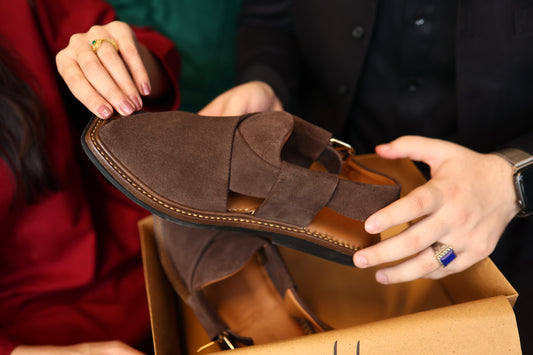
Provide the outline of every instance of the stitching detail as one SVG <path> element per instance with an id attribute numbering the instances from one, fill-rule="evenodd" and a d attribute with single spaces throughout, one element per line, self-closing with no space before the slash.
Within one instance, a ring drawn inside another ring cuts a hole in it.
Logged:
<path id="1" fill-rule="evenodd" d="M 217 220 L 238 222 L 261 225 L 283 230 L 304 234 L 318 238 L 330 243 L 355 251 L 360 249 L 351 245 L 334 239 L 330 236 L 326 234 L 313 231 L 303 228 L 294 228 L 272 223 L 253 220 L 245 218 L 230 217 L 212 216 L 190 212 L 171 206 L 158 199 L 139 186 L 111 160 L 107 154 L 100 147 L 95 137 L 96 130 L 102 125 L 105 120 L 99 118 L 90 133 L 90 137 L 93 144 L 100 154 L 116 172 L 126 180 L 131 186 L 153 201 L 167 209 L 187 216 L 209 220 Z"/>
<path id="2" fill-rule="evenodd" d="M 231 212 L 244 213 L 251 214 L 253 215 L 255 211 L 255 209 L 243 208 L 230 208 L 227 210 Z"/>

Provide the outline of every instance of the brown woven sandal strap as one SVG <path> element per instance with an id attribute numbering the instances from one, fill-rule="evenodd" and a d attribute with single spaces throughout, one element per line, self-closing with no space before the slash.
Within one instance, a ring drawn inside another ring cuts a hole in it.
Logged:
<path id="1" fill-rule="evenodd" d="M 304 227 L 309 225 L 315 216 L 322 208 L 327 207 L 347 217 L 358 220 L 364 220 L 377 210 L 397 199 L 399 195 L 400 189 L 398 185 L 381 185 L 367 184 L 341 179 L 335 174 L 311 170 L 283 162 L 280 174 L 269 195 L 257 209 L 254 215 L 260 218 L 277 221 Z"/>
<path id="2" fill-rule="evenodd" d="M 266 199 L 278 178 L 283 160 L 298 166 L 307 167 L 314 161 L 321 158 L 331 167 L 338 169 L 340 165 L 339 158 L 330 154 L 336 154 L 334 151 L 323 156 L 325 149 L 329 147 L 330 133 L 295 116 L 282 112 L 268 112 L 255 114 L 242 121 L 236 130 L 233 142 L 229 183 L 230 190 L 239 194 Z"/>
<path id="3" fill-rule="evenodd" d="M 256 210 L 254 215 L 260 218 L 282 222 L 299 226 L 305 226 L 309 225 L 314 217 L 329 201 L 337 186 L 338 180 L 338 175 L 311 170 L 283 162 L 278 178 L 272 189 L 261 205 Z"/>

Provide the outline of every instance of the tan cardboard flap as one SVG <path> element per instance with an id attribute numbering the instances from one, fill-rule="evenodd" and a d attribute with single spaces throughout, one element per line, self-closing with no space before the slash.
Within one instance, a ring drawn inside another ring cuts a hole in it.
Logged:
<path id="1" fill-rule="evenodd" d="M 358 269 L 337 264 L 287 248 L 280 248 L 286 264 L 298 286 L 298 291 L 303 300 L 324 320 L 335 328 L 348 327 L 407 314 L 419 312 L 475 300 L 502 295 L 506 297 L 513 306 L 518 294 L 488 257 L 463 272 L 438 280 L 420 279 L 405 283 L 386 285 L 376 283 L 374 274 L 378 268 Z M 353 305 L 364 305 L 359 307 Z"/>
<path id="2" fill-rule="evenodd" d="M 512 306 L 515 304 L 518 294 L 493 263 L 490 259 L 486 258 L 478 263 L 475 267 L 472 267 L 460 273 L 451 275 L 441 280 L 441 282 L 446 288 L 454 303 L 459 303 L 466 302 L 481 298 L 485 298 L 500 295 L 505 295 Z"/>
<path id="3" fill-rule="evenodd" d="M 154 233 L 152 217 L 147 217 L 139 222 L 139 225 L 145 282 L 147 292 L 151 323 L 154 345 L 157 344 L 158 354 L 176 354 L 176 350 L 180 348 L 179 333 L 177 318 L 178 314 L 177 308 L 179 304 L 176 296 L 160 265 L 158 252 L 154 237 Z"/>
<path id="4" fill-rule="evenodd" d="M 354 327 L 301 337 L 287 341 L 237 349 L 232 353 L 261 355 L 274 354 L 340 354 L 359 354 L 363 355 L 382 354 L 520 354 L 520 348 L 515 319 L 510 304 L 503 295 L 480 300 L 366 324 Z"/>

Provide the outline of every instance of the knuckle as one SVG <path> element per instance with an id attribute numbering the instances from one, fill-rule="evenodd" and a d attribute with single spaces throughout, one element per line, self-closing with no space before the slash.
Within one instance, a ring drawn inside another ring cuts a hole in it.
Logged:
<path id="1" fill-rule="evenodd" d="M 119 89 L 114 86 L 110 86 L 105 89 L 103 93 L 103 96 L 107 99 L 114 102 L 119 102 L 125 99 Z"/>
<path id="2" fill-rule="evenodd" d="M 99 56 L 101 62 L 106 64 L 116 62 L 117 60 L 117 56 L 115 51 L 113 50 L 99 50 L 98 56 Z"/>
<path id="3" fill-rule="evenodd" d="M 113 21 L 112 24 L 114 26 L 119 30 L 129 32 L 131 32 L 131 27 L 126 23 L 122 21 Z"/>
<path id="4" fill-rule="evenodd" d="M 462 210 L 456 213 L 453 218 L 455 224 L 459 226 L 466 226 L 470 220 L 471 218 L 471 213 L 470 211 Z"/>
<path id="5" fill-rule="evenodd" d="M 422 197 L 424 196 L 416 195 L 412 197 L 411 203 L 412 207 L 411 207 L 414 211 L 415 213 L 420 214 L 424 212 L 426 208 L 426 203 L 424 198 Z"/>
<path id="6" fill-rule="evenodd" d="M 134 43 L 130 42 L 125 42 L 127 43 L 122 43 L 121 46 L 120 50 L 122 54 L 126 57 L 130 57 L 138 55 L 138 51 L 137 48 Z"/>
<path id="7" fill-rule="evenodd" d="M 429 258 L 425 258 L 419 262 L 419 267 L 421 271 L 425 274 L 427 274 L 431 273 L 437 269 L 439 264 L 438 263 L 437 261 Z"/>
<path id="8" fill-rule="evenodd" d="M 89 30 L 89 32 L 101 32 L 103 28 L 103 26 L 101 25 L 93 25 Z"/>
<path id="9" fill-rule="evenodd" d="M 108 23 L 107 26 L 111 28 L 121 28 L 121 26 L 125 23 L 123 22 L 118 20 L 114 20 L 114 21 Z"/>
<path id="10" fill-rule="evenodd" d="M 69 40 L 69 45 L 73 45 L 79 43 L 83 41 L 85 37 L 84 35 L 80 33 L 76 33 L 71 36 Z"/>
<path id="11" fill-rule="evenodd" d="M 475 259 L 479 260 L 487 256 L 492 252 L 492 248 L 488 244 L 482 243 L 477 243 L 473 248 L 471 251 L 472 254 Z"/>
<path id="12" fill-rule="evenodd" d="M 403 242 L 403 248 L 410 251 L 411 255 L 412 254 L 416 252 L 421 248 L 423 241 L 423 239 L 421 235 L 417 233 L 413 233 L 409 235 L 409 238 L 405 238 Z"/>
<path id="13" fill-rule="evenodd" d="M 64 69 L 65 70 L 60 71 L 60 73 L 64 81 L 68 84 L 74 84 L 80 81 L 82 79 L 77 75 L 72 70 Z"/>
<path id="14" fill-rule="evenodd" d="M 119 341 L 115 340 L 111 341 L 110 342 L 110 346 L 115 347 L 113 348 L 119 349 L 123 347 L 123 343 Z"/>
<path id="15" fill-rule="evenodd" d="M 444 194 L 453 198 L 454 197 L 460 194 L 461 194 L 464 189 L 464 186 L 455 182 L 449 182 L 442 187 L 443 191 Z"/>
<path id="16" fill-rule="evenodd" d="M 102 68 L 100 63 L 96 61 L 92 60 L 88 61 L 86 61 L 82 63 L 80 63 L 80 67 L 85 74 L 90 77 L 96 73 Z"/>
<path id="17" fill-rule="evenodd" d="M 95 111 L 96 111 L 99 106 L 104 105 L 105 105 L 106 101 L 101 98 L 98 94 L 92 93 L 94 94 L 89 95 L 85 101 L 86 101 L 86 105 L 90 110 Z"/>
<path id="18" fill-rule="evenodd" d="M 62 50 L 58 52 L 55 57 L 56 66 L 58 70 L 58 71 L 61 75 L 63 73 L 65 69 L 64 66 L 64 62 L 66 54 L 65 54 L 64 50 Z"/>
<path id="19" fill-rule="evenodd" d="M 226 106 L 231 107 L 241 107 L 245 105 L 245 102 L 244 98 L 238 95 L 234 95 L 227 97 L 225 101 Z"/>
<path id="20" fill-rule="evenodd" d="M 121 37 L 125 35 L 132 36 L 133 32 L 133 31 L 130 26 L 126 23 L 122 21 L 115 21 L 111 22 L 107 25 L 110 31 L 114 33 L 119 37 Z"/>

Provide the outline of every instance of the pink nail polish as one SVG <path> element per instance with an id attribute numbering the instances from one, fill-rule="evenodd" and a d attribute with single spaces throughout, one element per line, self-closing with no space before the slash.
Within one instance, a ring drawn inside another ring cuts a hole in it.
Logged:
<path id="1" fill-rule="evenodd" d="M 135 96 L 130 96 L 130 99 L 133 103 L 135 107 L 135 111 L 136 109 L 137 111 L 142 109 L 142 102 L 140 98 Z"/>
<path id="2" fill-rule="evenodd" d="M 142 94 L 146 96 L 150 94 L 151 92 L 151 87 L 149 83 L 143 83 L 141 86 L 141 90 Z"/>
<path id="3" fill-rule="evenodd" d="M 128 115 L 129 115 L 134 112 L 135 109 L 129 101 L 124 100 L 124 101 L 121 102 L 119 106 L 123 114 Z"/>
<path id="4" fill-rule="evenodd" d="M 98 107 L 97 111 L 100 117 L 100 118 L 105 119 L 109 118 L 112 114 L 112 110 L 110 110 L 107 106 L 103 105 L 102 105 Z"/>

